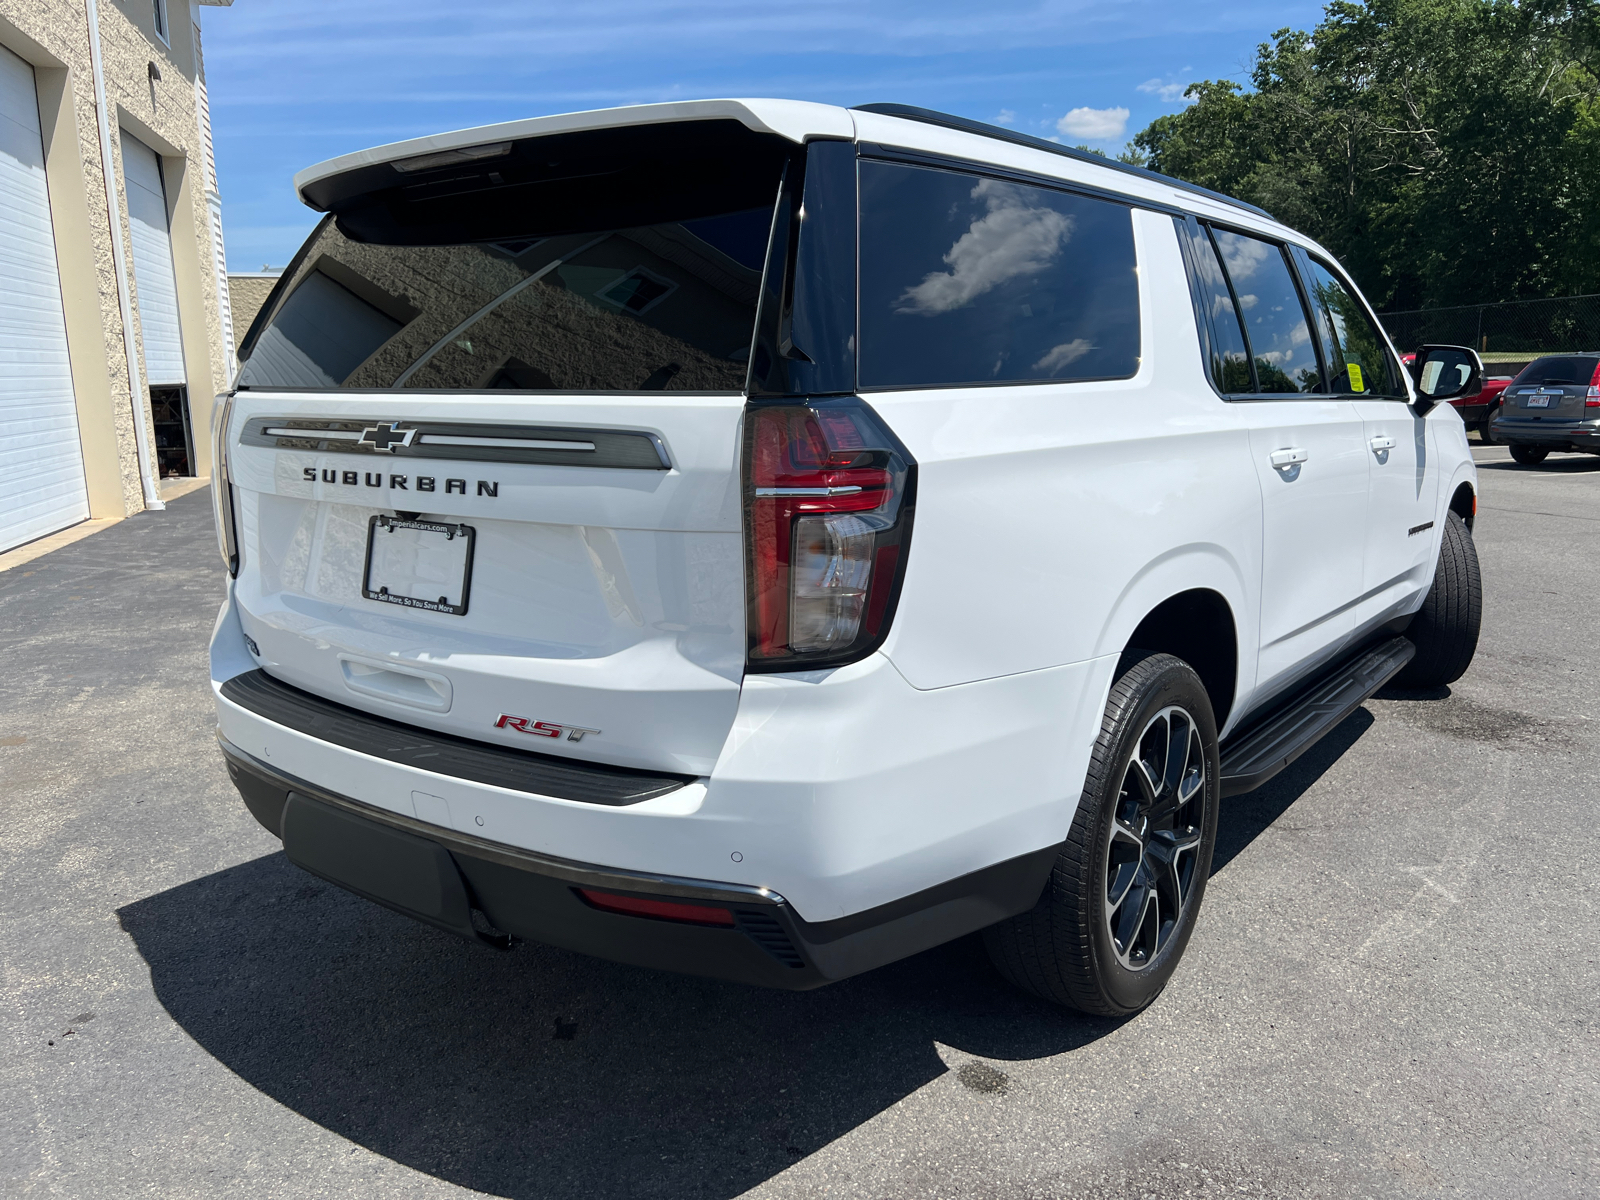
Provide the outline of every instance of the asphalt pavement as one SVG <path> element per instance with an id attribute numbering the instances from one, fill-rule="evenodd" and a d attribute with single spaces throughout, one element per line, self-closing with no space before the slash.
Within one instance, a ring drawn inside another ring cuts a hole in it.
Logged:
<path id="1" fill-rule="evenodd" d="M 1466 678 L 1435 694 L 1382 693 L 1267 788 L 1224 803 L 1215 871 L 1195 938 L 1171 986 L 1149 1011 L 1125 1023 L 1082 1018 L 1015 993 L 990 970 L 974 938 L 820 991 L 791 995 L 633 969 L 531 944 L 497 955 L 358 900 L 297 870 L 239 803 L 215 746 L 204 649 L 223 585 L 203 490 L 0 575 L 0 1106 L 0 1196 L 442 1197 L 478 1193 L 535 1200 L 767 1197 L 1294 1197 L 1574 1197 L 1600 1194 L 1600 1009 L 1596 715 L 1600 715 L 1600 459 L 1559 455 L 1530 470 L 1485 447 L 1477 535 L 1486 588 L 1482 645 Z"/>

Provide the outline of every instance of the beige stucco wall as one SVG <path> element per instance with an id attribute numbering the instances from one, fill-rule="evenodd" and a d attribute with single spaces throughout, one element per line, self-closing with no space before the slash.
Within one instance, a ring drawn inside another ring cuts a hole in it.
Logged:
<path id="1" fill-rule="evenodd" d="M 138 347 L 137 280 L 129 268 L 132 329 L 123 329 L 99 139 L 84 0 L 0 0 L 0 43 L 34 65 L 45 137 L 46 165 L 91 509 L 93 517 L 122 516 L 144 508 L 133 425 L 137 414 L 154 444 L 147 389 L 133 403 L 123 343 L 126 336 Z M 198 474 L 209 471 L 209 425 L 212 396 L 228 387 L 227 362 L 205 191 L 204 152 L 198 117 L 196 83 L 201 67 L 195 34 L 197 8 L 184 0 L 169 0 L 170 48 L 155 35 L 153 0 L 99 0 L 99 24 L 114 157 L 120 158 L 120 127 L 163 155 Z M 127 206 L 120 161 L 114 162 L 120 237 L 128 247 Z"/>
<path id="2" fill-rule="evenodd" d="M 231 273 L 228 277 L 234 328 L 236 349 L 241 345 L 252 323 L 280 276 L 261 273 Z"/>

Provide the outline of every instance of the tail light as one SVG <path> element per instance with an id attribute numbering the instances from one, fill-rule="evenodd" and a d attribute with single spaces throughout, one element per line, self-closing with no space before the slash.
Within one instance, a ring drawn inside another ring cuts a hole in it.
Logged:
<path id="1" fill-rule="evenodd" d="M 867 405 L 855 398 L 844 400 L 817 400 L 806 404 L 754 405 L 747 411 L 744 454 L 745 519 L 749 645 L 746 666 L 753 671 L 795 671 L 856 661 L 875 650 L 887 634 L 904 570 L 912 517 L 915 469 L 913 460 Z"/>
<path id="2" fill-rule="evenodd" d="M 1587 389 L 1585 407 L 1600 407 L 1600 364 L 1597 364 L 1596 368 L 1591 377 L 1590 383 Z"/>
<path id="3" fill-rule="evenodd" d="M 232 393 L 215 396 L 212 414 L 212 498 L 219 549 L 230 576 L 238 576 L 239 562 L 235 519 L 227 456 L 228 436 L 234 397 Z"/>

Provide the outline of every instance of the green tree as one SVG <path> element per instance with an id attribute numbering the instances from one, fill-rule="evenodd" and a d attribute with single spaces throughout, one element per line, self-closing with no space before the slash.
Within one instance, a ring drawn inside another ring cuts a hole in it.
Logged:
<path id="1" fill-rule="evenodd" d="M 1314 237 L 1341 258 L 1379 308 L 1413 308 L 1600 290 L 1600 0 L 1333 0 L 1313 31 L 1280 30 L 1258 48 L 1248 89 L 1226 80 L 1191 84 L 1191 107 L 1152 122 L 1133 142 L 1152 168 L 1252 201 Z"/>

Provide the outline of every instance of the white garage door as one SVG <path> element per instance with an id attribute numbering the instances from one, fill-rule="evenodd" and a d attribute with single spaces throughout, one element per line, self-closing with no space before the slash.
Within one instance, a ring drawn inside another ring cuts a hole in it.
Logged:
<path id="1" fill-rule="evenodd" d="M 89 511 L 44 166 L 38 107 L 32 68 L 11 52 L 0 47 L 0 552 L 88 518 Z"/>
<path id="2" fill-rule="evenodd" d="M 159 157 L 154 151 L 123 130 L 121 137 L 123 163 L 131 231 L 132 255 L 145 362 L 146 382 L 152 387 L 183 385 L 186 381 L 167 205 Z"/>

